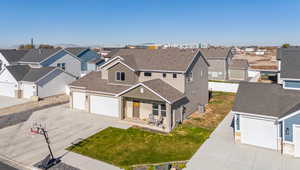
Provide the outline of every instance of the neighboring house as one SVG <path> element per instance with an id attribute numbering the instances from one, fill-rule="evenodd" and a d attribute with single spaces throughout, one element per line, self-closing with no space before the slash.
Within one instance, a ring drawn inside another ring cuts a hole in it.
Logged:
<path id="1" fill-rule="evenodd" d="M 228 80 L 229 78 L 229 65 L 232 59 L 233 55 L 231 49 L 232 48 L 221 48 L 211 47 L 209 48 L 200 48 L 201 53 L 202 53 L 207 60 L 210 66 L 208 70 L 208 79 L 211 80 Z"/>
<path id="2" fill-rule="evenodd" d="M 30 50 L 20 59 L 18 63 L 23 64 L 28 64 L 32 67 L 59 67 L 69 73 L 78 77 L 82 76 L 82 75 L 87 73 L 87 62 L 91 60 L 93 60 L 100 57 L 94 52 L 87 48 L 68 48 L 64 49 L 58 48 L 54 48 L 56 49 L 34 49 Z"/>
<path id="3" fill-rule="evenodd" d="M 278 76 L 279 80 L 282 84 L 247 83 L 240 83 L 236 98 L 236 101 L 232 110 L 235 116 L 235 141 L 243 143 L 263 147 L 280 151 L 283 153 L 293 155 L 300 158 L 300 78 L 300 73 L 299 69 L 300 63 L 300 49 L 295 47 L 291 47 L 293 48 L 279 49 L 277 57 L 279 68 L 279 72 Z"/>
<path id="4" fill-rule="evenodd" d="M 77 57 L 81 60 L 81 68 L 82 74 L 85 74 L 91 71 L 96 71 L 94 70 L 89 70 L 88 67 L 88 62 L 92 61 L 96 59 L 102 59 L 100 55 L 94 51 L 89 48 L 77 47 L 72 47 L 70 48 L 66 48 L 65 50 Z"/>
<path id="5" fill-rule="evenodd" d="M 83 110 L 93 113 L 117 118 L 154 129 L 168 132 L 189 115 L 198 109 L 203 110 L 208 101 L 208 64 L 206 60 L 198 50 L 170 48 L 170 49 L 149 50 L 147 49 L 121 49 L 114 53 L 111 59 L 100 67 L 100 71 L 91 73 L 70 84 L 71 95 L 70 104 L 72 108 Z"/>
<path id="6" fill-rule="evenodd" d="M 27 50 L 21 50 L 9 49 L 7 50 L 0 50 L 0 71 L 6 67 L 4 66 L 15 65 L 16 65 L 21 58 L 29 51 Z"/>
<path id="7" fill-rule="evenodd" d="M 253 145 L 270 149 L 273 149 L 283 153 L 293 155 L 300 158 L 300 91 L 283 89 L 280 85 L 276 84 L 258 83 L 248 83 L 244 82 L 239 84 L 239 89 L 237 93 L 236 100 L 232 110 L 234 114 L 235 124 L 235 138 L 236 142 L 246 144 Z"/>
<path id="8" fill-rule="evenodd" d="M 294 46 L 286 48 L 281 48 L 277 49 L 277 62 L 278 68 L 277 79 L 279 84 L 283 84 L 284 87 L 288 88 L 292 88 L 300 89 L 300 47 Z"/>
<path id="9" fill-rule="evenodd" d="M 249 67 L 248 60 L 242 59 L 234 59 L 233 61 L 232 59 L 229 65 L 229 79 L 232 80 L 239 80 L 243 81 L 244 80 L 248 80 L 248 69 Z"/>
<path id="10" fill-rule="evenodd" d="M 76 77 L 70 74 L 65 72 L 61 69 L 56 67 L 49 67 L 33 68 L 28 65 L 15 65 L 11 66 L 6 66 L 0 73 L 0 95 L 19 98 L 34 98 L 36 99 L 66 93 L 66 89 L 68 84 L 76 80 Z"/>

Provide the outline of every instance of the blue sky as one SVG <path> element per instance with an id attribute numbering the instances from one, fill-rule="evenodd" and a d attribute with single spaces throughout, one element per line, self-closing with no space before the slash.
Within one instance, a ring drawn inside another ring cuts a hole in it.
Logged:
<path id="1" fill-rule="evenodd" d="M 293 44 L 300 44 L 300 0 L 294 0 L 194 0 L 1 0 L 0 11 L 0 47 L 26 43 L 33 37 L 37 43 L 48 43 L 53 44 L 68 43 L 84 45 L 109 44 L 112 43 L 142 43 L 146 42 L 167 43 L 209 43 L 219 45 L 248 45 L 252 44 L 265 45 L 275 45 L 287 42 Z"/>

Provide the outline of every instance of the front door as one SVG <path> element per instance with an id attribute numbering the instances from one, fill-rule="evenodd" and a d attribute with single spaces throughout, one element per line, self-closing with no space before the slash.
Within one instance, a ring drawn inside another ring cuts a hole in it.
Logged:
<path id="1" fill-rule="evenodd" d="M 138 119 L 140 116 L 140 102 L 138 101 L 133 101 L 133 118 Z"/>

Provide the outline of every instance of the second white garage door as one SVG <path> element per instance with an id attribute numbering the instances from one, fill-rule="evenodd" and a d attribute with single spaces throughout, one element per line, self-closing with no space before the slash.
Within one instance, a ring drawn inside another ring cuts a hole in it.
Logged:
<path id="1" fill-rule="evenodd" d="M 107 116 L 114 117 L 119 117 L 119 102 L 118 98 L 109 97 L 99 96 L 91 96 L 90 99 L 90 112 L 93 113 Z"/>
<path id="2" fill-rule="evenodd" d="M 11 83 L 0 82 L 0 95 L 2 96 L 15 97 L 15 84 Z"/>
<path id="3" fill-rule="evenodd" d="M 240 119 L 241 140 L 241 144 L 242 143 L 259 146 L 259 147 L 263 147 L 271 149 L 277 149 L 277 126 L 274 121 L 268 120 L 259 119 L 241 116 Z"/>
<path id="4" fill-rule="evenodd" d="M 73 100 L 73 108 L 81 110 L 85 110 L 86 95 L 85 93 L 77 92 L 73 92 L 72 96 Z"/>

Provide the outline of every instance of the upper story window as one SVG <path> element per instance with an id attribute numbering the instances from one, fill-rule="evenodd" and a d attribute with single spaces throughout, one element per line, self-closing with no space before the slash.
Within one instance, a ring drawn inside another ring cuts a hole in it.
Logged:
<path id="1" fill-rule="evenodd" d="M 166 73 L 161 74 L 163 75 L 163 78 L 166 78 L 167 74 L 166 76 Z"/>
<path id="2" fill-rule="evenodd" d="M 57 67 L 58 67 L 64 70 L 66 69 L 66 64 L 64 63 L 57 63 Z"/>
<path id="3" fill-rule="evenodd" d="M 173 73 L 173 78 L 177 78 L 177 74 L 175 73 Z"/>
<path id="4" fill-rule="evenodd" d="M 62 69 L 65 70 L 65 63 L 62 63 L 61 66 Z"/>
<path id="5" fill-rule="evenodd" d="M 148 77 L 152 76 L 152 73 L 150 72 L 144 72 L 144 76 Z"/>
<path id="6" fill-rule="evenodd" d="M 116 80 L 119 81 L 125 81 L 125 72 L 116 72 Z"/>
<path id="7" fill-rule="evenodd" d="M 188 80 L 189 82 L 193 81 L 193 73 L 191 71 L 188 75 Z"/>

